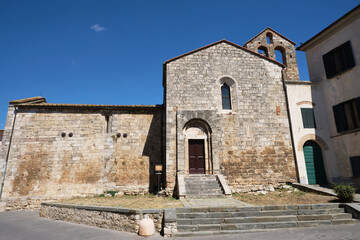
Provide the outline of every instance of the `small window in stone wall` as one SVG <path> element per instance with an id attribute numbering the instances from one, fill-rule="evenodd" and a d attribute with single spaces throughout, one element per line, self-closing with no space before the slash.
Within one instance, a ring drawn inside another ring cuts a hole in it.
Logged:
<path id="1" fill-rule="evenodd" d="M 108 133 L 109 133 L 109 117 L 110 119 L 109 115 L 105 115 L 106 126 L 105 129 L 106 127 L 105 132 Z"/>
<path id="2" fill-rule="evenodd" d="M 225 83 L 221 86 L 222 102 L 222 109 L 225 110 L 231 110 L 231 104 L 230 87 Z"/>
<path id="3" fill-rule="evenodd" d="M 269 32 L 266 34 L 267 44 L 272 44 L 273 42 L 273 38 L 271 33 Z"/>
<path id="4" fill-rule="evenodd" d="M 350 157 L 351 167 L 352 167 L 353 177 L 360 177 L 360 156 L 353 156 L 355 157 Z"/>

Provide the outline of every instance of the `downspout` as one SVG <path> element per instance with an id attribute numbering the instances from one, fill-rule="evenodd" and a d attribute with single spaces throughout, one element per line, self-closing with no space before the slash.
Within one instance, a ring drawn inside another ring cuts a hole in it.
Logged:
<path id="1" fill-rule="evenodd" d="M 296 175 L 297 181 L 300 182 L 299 175 L 299 171 L 298 167 L 296 154 L 295 149 L 295 145 L 293 135 L 293 131 L 291 119 L 290 114 L 290 109 L 289 107 L 288 96 L 285 82 L 284 75 L 284 67 L 281 71 L 282 75 L 282 79 L 285 96 L 285 98 L 287 110 L 288 119 L 290 131 L 291 140 L 293 153 L 295 163 Z"/>
<path id="2" fill-rule="evenodd" d="M 17 111 L 18 111 L 16 107 L 15 106 L 14 114 L 14 118 L 13 122 L 10 136 L 8 149 L 6 157 L 4 171 L 1 185 L 0 194 L 0 200 L 2 196 L 3 189 L 5 178 L 7 166 L 9 156 L 11 147 L 13 132 L 14 132 L 14 128 L 16 119 Z"/>

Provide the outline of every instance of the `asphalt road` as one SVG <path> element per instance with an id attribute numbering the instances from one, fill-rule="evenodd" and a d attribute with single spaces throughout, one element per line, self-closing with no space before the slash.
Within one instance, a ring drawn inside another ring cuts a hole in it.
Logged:
<path id="1" fill-rule="evenodd" d="M 38 212 L 2 212 L 0 215 L 0 240 L 76 240 L 85 239 L 96 240 L 94 239 L 108 240 L 127 239 L 125 240 L 140 239 L 145 239 L 135 234 L 103 229 L 65 222 L 52 220 L 39 217 Z M 325 226 L 318 228 L 311 228 L 279 230 L 268 232 L 244 234 L 208 236 L 204 237 L 182 238 L 180 239 L 213 240 L 227 239 L 234 240 L 270 240 L 274 239 L 279 240 L 311 240 L 315 239 L 328 240 L 360 240 L 360 223 L 356 224 L 332 226 Z M 165 239 L 159 235 L 145 238 L 146 240 Z"/>

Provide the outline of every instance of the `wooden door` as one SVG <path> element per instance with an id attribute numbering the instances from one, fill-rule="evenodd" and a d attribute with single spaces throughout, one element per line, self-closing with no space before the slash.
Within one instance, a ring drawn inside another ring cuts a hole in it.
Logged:
<path id="1" fill-rule="evenodd" d="M 315 142 L 313 141 L 309 141 L 304 144 L 303 150 L 305 159 L 306 168 L 308 179 L 309 184 L 326 184 L 327 180 L 323 160 L 321 149 L 319 145 Z"/>
<path id="2" fill-rule="evenodd" d="M 205 172 L 205 163 L 204 144 L 204 140 L 189 140 L 189 173 L 192 174 L 204 174 Z"/>

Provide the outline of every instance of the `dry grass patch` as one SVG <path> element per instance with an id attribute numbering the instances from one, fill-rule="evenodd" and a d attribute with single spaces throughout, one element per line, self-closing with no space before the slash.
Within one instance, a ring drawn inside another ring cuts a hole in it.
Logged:
<path id="1" fill-rule="evenodd" d="M 70 204 L 82 205 L 105 206 L 117 207 L 132 208 L 150 209 L 151 208 L 169 208 L 184 207 L 178 199 L 170 197 L 158 197 L 154 195 L 142 195 L 128 196 L 124 196 L 106 197 L 99 197 L 101 196 L 96 197 L 74 198 L 61 201 L 61 203 Z"/>
<path id="2" fill-rule="evenodd" d="M 291 192 L 278 190 L 273 192 L 269 192 L 263 195 L 261 194 L 256 195 L 250 193 L 234 194 L 233 197 L 241 201 L 254 205 L 271 205 L 300 204 L 309 204 L 326 203 L 337 202 L 337 197 L 321 195 L 313 193 L 305 192 L 301 191 L 297 191 Z"/>

